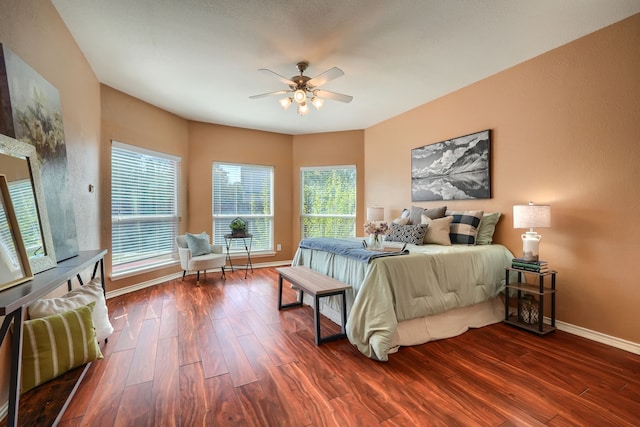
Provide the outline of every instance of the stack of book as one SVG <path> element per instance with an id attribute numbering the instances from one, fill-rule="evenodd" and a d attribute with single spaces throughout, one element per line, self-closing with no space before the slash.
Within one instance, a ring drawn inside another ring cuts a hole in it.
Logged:
<path id="1" fill-rule="evenodd" d="M 545 273 L 550 271 L 548 261 L 533 261 L 527 260 L 520 258 L 514 258 L 512 261 L 512 268 L 520 270 L 529 271 L 539 273 Z"/>

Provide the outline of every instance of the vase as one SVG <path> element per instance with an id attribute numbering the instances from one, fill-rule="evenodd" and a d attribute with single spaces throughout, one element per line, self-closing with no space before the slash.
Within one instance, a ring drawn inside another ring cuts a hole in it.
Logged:
<path id="1" fill-rule="evenodd" d="M 383 248 L 382 239 L 381 235 L 375 234 L 370 234 L 369 237 L 369 249 L 377 250 Z"/>

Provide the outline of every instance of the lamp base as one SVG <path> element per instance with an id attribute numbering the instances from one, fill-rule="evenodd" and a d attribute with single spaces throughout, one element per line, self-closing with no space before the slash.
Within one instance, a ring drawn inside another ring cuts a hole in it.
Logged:
<path id="1" fill-rule="evenodd" d="M 542 236 L 532 230 L 521 235 L 523 243 L 523 252 L 522 259 L 529 261 L 539 261 L 539 243 L 542 237 Z"/>

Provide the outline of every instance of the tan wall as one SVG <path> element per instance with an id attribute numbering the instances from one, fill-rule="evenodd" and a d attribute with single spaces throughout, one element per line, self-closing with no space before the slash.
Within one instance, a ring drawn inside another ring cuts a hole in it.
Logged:
<path id="1" fill-rule="evenodd" d="M 100 153 L 99 149 L 100 121 L 99 84 L 92 70 L 51 3 L 37 0 L 1 0 L 0 5 L 0 41 L 58 89 L 61 101 L 66 142 L 70 187 L 75 194 L 74 203 L 79 250 L 95 249 L 101 247 L 99 230 L 100 218 L 99 206 L 100 188 L 94 193 L 87 192 L 89 184 L 97 185 L 100 174 Z M 7 362 L 8 345 L 3 344 L 0 350 L 0 406 L 7 401 L 9 368 Z"/>
<path id="2" fill-rule="evenodd" d="M 445 203 L 454 209 L 481 209 L 504 212 L 496 237 L 516 254 L 521 252 L 520 230 L 512 229 L 512 205 L 531 201 L 551 204 L 552 228 L 538 230 L 543 236 L 539 252 L 558 272 L 557 316 L 559 320 L 640 344 L 638 278 L 634 266 L 640 254 L 640 226 L 635 219 L 640 206 L 638 161 L 640 157 L 640 14 L 630 18 L 366 130 L 365 135 L 366 203 L 379 203 L 387 208 L 387 219 L 392 219 L 402 207 L 411 206 L 410 183 L 410 149 L 486 129 L 492 129 L 492 196 L 490 200 L 454 201 Z M 419 206 L 441 206 L 443 202 L 421 202 Z"/>
<path id="3" fill-rule="evenodd" d="M 189 122 L 189 146 L 190 158 L 188 199 L 189 221 L 189 232 L 205 231 L 212 236 L 212 163 L 216 161 L 274 166 L 274 244 L 282 244 L 282 250 L 273 256 L 256 258 L 253 263 L 264 263 L 288 260 L 292 258 L 291 233 L 291 216 L 292 204 L 291 200 L 292 184 L 290 180 L 292 159 L 292 137 L 288 135 L 196 122 Z"/>
<path id="4" fill-rule="evenodd" d="M 111 230 L 111 140 L 180 157 L 182 159 L 180 170 L 180 194 L 186 194 L 189 165 L 188 121 L 107 86 L 101 84 L 102 124 L 102 156 L 101 205 L 102 210 L 101 235 L 103 246 L 110 249 L 112 241 Z M 179 265 L 129 277 L 111 280 L 111 257 L 110 252 L 105 259 L 105 266 L 108 290 L 113 290 L 147 281 L 179 271 Z M 186 197 L 178 201 L 180 212 L 186 213 Z M 182 216 L 181 231 L 185 231 L 187 226 L 186 218 Z"/>
<path id="5" fill-rule="evenodd" d="M 292 190 L 293 214 L 291 219 L 292 229 L 292 247 L 297 248 L 301 235 L 300 212 L 300 198 L 301 194 L 300 183 L 300 168 L 307 167 L 348 165 L 356 165 L 357 187 L 357 208 L 356 227 L 357 235 L 363 235 L 363 228 L 358 226 L 364 223 L 364 191 L 365 185 L 364 162 L 364 130 L 302 135 L 293 136 L 293 166 L 290 178 L 293 184 Z"/>

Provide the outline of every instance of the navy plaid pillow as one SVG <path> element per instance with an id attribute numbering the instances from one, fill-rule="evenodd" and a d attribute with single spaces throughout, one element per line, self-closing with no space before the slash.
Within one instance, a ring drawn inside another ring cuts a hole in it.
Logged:
<path id="1" fill-rule="evenodd" d="M 450 226 L 450 238 L 452 244 L 458 244 L 475 245 L 478 228 L 484 212 L 480 210 L 476 211 L 447 211 L 446 216 L 454 216 Z"/>

